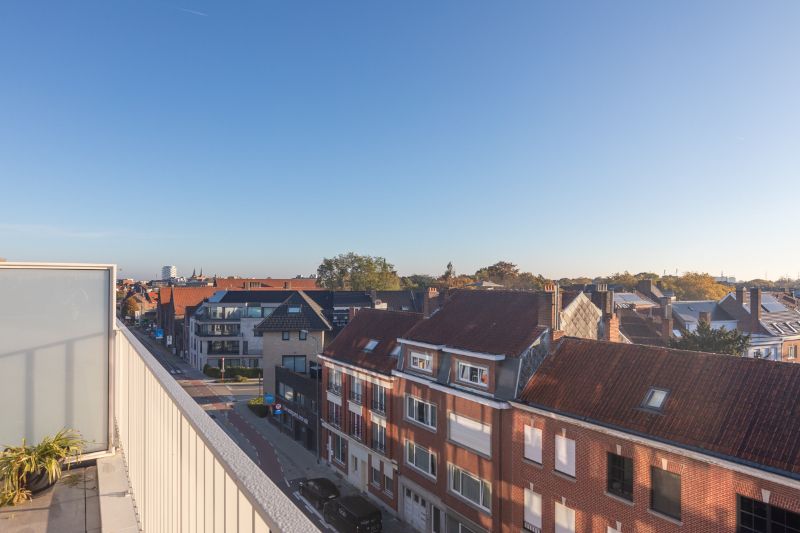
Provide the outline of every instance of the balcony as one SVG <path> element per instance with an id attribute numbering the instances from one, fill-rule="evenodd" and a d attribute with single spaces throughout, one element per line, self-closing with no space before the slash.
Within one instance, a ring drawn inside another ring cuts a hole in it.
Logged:
<path id="1" fill-rule="evenodd" d="M 79 430 L 90 443 L 84 458 L 97 461 L 99 523 L 104 530 L 179 531 L 304 532 L 319 530 L 292 501 L 228 436 L 184 390 L 122 323 L 113 319 L 115 266 L 109 265 L 55 265 L 0 263 L 0 296 L 15 303 L 0 310 L 0 335 L 4 340 L 0 355 L 0 373 L 7 378 L 0 390 L 0 402 L 16 406 L 0 418 L 0 442 L 37 441 L 65 426 Z M 14 509 L 13 515 L 31 517 L 38 506 L 46 505 L 51 494 L 50 523 L 4 522 L 2 529 L 29 526 L 25 531 L 72 531 L 66 522 L 53 521 L 56 512 L 85 513 L 84 525 L 97 518 L 85 498 L 58 499 L 58 485 Z M 121 479 L 103 480 L 109 471 L 116 470 Z M 127 516 L 133 523 L 120 525 Z"/>

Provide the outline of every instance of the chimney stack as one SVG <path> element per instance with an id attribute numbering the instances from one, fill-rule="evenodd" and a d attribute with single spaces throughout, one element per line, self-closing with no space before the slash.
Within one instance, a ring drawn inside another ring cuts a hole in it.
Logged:
<path id="1" fill-rule="evenodd" d="M 595 306 L 599 308 L 601 312 L 601 318 L 603 325 L 603 329 L 602 340 L 606 340 L 612 342 L 621 342 L 619 326 L 619 318 L 615 312 L 614 299 L 614 292 L 607 290 L 607 284 L 597 284 L 596 289 L 592 294 L 591 299 Z"/>
<path id="2" fill-rule="evenodd" d="M 759 332 L 761 327 L 760 322 L 762 315 L 762 309 L 761 305 L 762 299 L 762 293 L 760 288 L 750 288 L 750 301 L 751 333 L 755 333 Z"/>
<path id="3" fill-rule="evenodd" d="M 735 291 L 737 303 L 739 306 L 743 306 L 745 302 L 744 301 L 745 299 L 746 287 L 742 286 L 738 286 Z"/>
<path id="4" fill-rule="evenodd" d="M 428 287 L 425 292 L 423 298 L 423 310 L 422 308 L 424 318 L 428 318 L 431 316 L 433 309 L 432 310 L 431 300 L 438 298 L 439 294 L 438 289 L 434 287 Z"/>
<path id="5" fill-rule="evenodd" d="M 348 310 L 348 324 L 354 318 L 357 312 L 357 309 L 353 307 L 349 307 Z"/>
<path id="6" fill-rule="evenodd" d="M 560 322 L 559 318 L 560 314 L 560 299 L 559 288 L 557 284 L 553 282 L 549 282 L 545 284 L 543 292 L 539 294 L 538 315 L 538 325 L 549 327 L 553 333 L 560 329 Z"/>
<path id="7" fill-rule="evenodd" d="M 709 311 L 700 311 L 699 314 L 699 322 L 706 322 L 710 327 L 711 323 L 711 312 Z"/>
<path id="8" fill-rule="evenodd" d="M 672 304 L 670 297 L 662 297 L 660 300 L 662 314 L 661 327 L 661 334 L 664 341 L 666 342 L 671 338 L 674 327 L 673 323 Z"/>
<path id="9" fill-rule="evenodd" d="M 651 279 L 641 279 L 637 284 L 636 289 L 641 293 L 650 298 L 652 293 L 653 280 Z"/>

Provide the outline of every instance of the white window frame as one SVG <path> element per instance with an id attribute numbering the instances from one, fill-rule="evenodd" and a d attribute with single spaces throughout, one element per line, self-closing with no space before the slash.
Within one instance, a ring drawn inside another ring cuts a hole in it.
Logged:
<path id="1" fill-rule="evenodd" d="M 524 502 L 523 529 L 526 531 L 541 533 L 542 529 L 542 498 L 541 494 L 537 493 L 526 487 L 524 490 Z"/>
<path id="2" fill-rule="evenodd" d="M 555 502 L 555 514 L 554 518 L 555 524 L 555 533 L 575 533 L 575 510 L 558 502 Z M 559 524 L 559 511 L 560 511 L 568 523 L 564 524 Z"/>
<path id="3" fill-rule="evenodd" d="M 459 360 L 457 364 L 457 381 L 467 384 L 484 388 L 488 388 L 489 384 L 489 368 L 485 366 L 479 365 L 464 361 Z M 470 379 L 465 379 L 462 375 L 466 369 L 467 377 L 469 378 L 471 368 L 478 370 L 478 381 L 473 381 Z M 481 376 L 485 376 L 485 382 L 483 382 Z"/>
<path id="4" fill-rule="evenodd" d="M 430 354 L 419 352 L 414 351 L 410 351 L 409 358 L 409 363 L 412 369 L 417 371 L 424 372 L 432 374 L 432 357 Z M 425 362 L 421 365 L 420 367 L 420 362 Z"/>
<path id="5" fill-rule="evenodd" d="M 542 430 L 543 429 L 528 425 L 524 425 L 524 458 L 540 465 L 542 464 L 542 451 L 543 437 Z"/>
<path id="6" fill-rule="evenodd" d="M 416 424 L 432 430 L 437 431 L 438 421 L 438 417 L 437 406 L 431 403 L 422 400 L 412 395 L 406 395 L 405 400 L 405 413 L 406 419 Z M 418 404 L 422 404 L 425 416 L 427 421 L 421 421 L 416 418 L 415 414 L 418 410 Z M 414 407 L 410 407 L 410 403 L 414 403 Z M 431 423 L 432 418 L 436 418 L 431 425 Z"/>
<path id="7" fill-rule="evenodd" d="M 491 514 L 491 500 L 492 496 L 491 483 L 451 463 L 448 463 L 448 490 L 463 500 L 480 509 Z M 478 483 L 479 487 L 479 498 L 480 502 L 476 502 L 462 493 L 463 483 L 463 477 L 467 476 Z M 486 497 L 486 490 L 488 490 L 488 495 L 489 507 L 485 506 L 483 502 Z M 453 485 L 458 481 L 458 489 Z"/>
<path id="8" fill-rule="evenodd" d="M 575 440 L 567 438 L 561 435 L 555 435 L 555 470 L 558 472 L 573 478 L 575 478 L 576 463 L 575 462 Z"/>
<path id="9" fill-rule="evenodd" d="M 451 411 L 448 414 L 447 423 L 448 437 L 450 441 L 466 449 L 491 458 L 491 452 L 492 446 L 491 442 L 492 426 L 477 420 L 463 416 Z"/>
<path id="10" fill-rule="evenodd" d="M 436 479 L 438 474 L 436 453 L 429 449 L 422 446 L 418 445 L 412 441 L 407 439 L 405 449 L 405 461 L 407 465 L 430 478 Z M 417 450 L 421 450 L 428 455 L 428 469 L 427 471 L 417 465 L 416 462 Z M 409 454 L 413 454 L 413 460 L 409 461 Z"/>
<path id="11" fill-rule="evenodd" d="M 372 352 L 376 348 L 379 343 L 379 340 L 374 339 L 370 339 L 363 349 L 366 352 Z"/>

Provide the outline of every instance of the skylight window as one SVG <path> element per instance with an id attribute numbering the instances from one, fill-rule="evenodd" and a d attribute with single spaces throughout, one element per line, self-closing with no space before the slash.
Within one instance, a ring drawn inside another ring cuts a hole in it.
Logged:
<path id="1" fill-rule="evenodd" d="M 666 399 L 669 391 L 663 389 L 651 388 L 646 395 L 643 403 L 643 407 L 650 409 L 657 410 L 661 410 Z"/>
<path id="2" fill-rule="evenodd" d="M 397 344 L 392 350 L 390 355 L 395 357 L 400 355 L 401 349 L 402 348 L 400 344 Z"/>
<path id="3" fill-rule="evenodd" d="M 775 330 L 780 334 L 785 334 L 785 333 L 782 329 L 778 323 L 773 323 L 772 325 Z"/>
<path id="4" fill-rule="evenodd" d="M 374 350 L 377 345 L 378 345 L 379 341 L 374 339 L 370 339 L 364 348 L 364 351 L 370 352 Z"/>
<path id="5" fill-rule="evenodd" d="M 289 306 L 288 309 L 288 313 L 293 314 L 295 314 L 300 313 L 301 309 L 300 306 Z"/>

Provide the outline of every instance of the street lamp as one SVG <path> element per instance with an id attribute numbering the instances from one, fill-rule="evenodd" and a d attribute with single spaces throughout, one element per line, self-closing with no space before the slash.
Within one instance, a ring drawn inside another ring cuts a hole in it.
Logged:
<path id="1" fill-rule="evenodd" d="M 316 411 L 316 445 L 317 443 L 316 458 L 317 464 L 320 464 L 321 442 L 321 406 L 320 402 L 321 374 L 321 366 L 317 363 L 316 376 L 314 376 L 315 383 Z M 314 340 L 317 347 L 317 352 L 321 353 L 322 349 L 319 342 L 315 337 L 310 337 Z M 308 340 L 309 330 L 301 330 L 301 331 Z M 308 366 L 309 376 L 311 375 L 310 361 Z"/>

